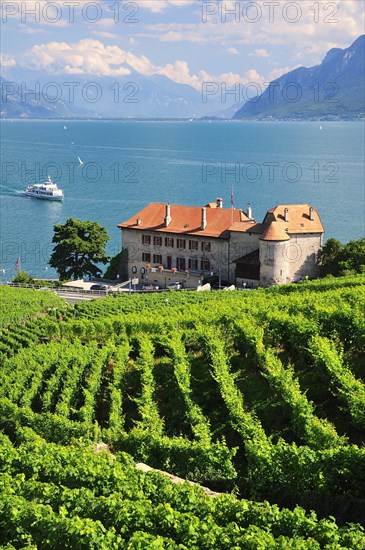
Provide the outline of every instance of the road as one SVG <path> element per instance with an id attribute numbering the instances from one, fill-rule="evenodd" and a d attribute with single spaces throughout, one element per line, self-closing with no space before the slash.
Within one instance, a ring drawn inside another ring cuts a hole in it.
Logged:
<path id="1" fill-rule="evenodd" d="M 81 301 L 90 301 L 96 299 L 100 299 L 105 297 L 105 293 L 101 294 L 93 293 L 82 293 L 71 291 L 70 292 L 64 291 L 57 291 L 56 289 L 55 293 L 59 296 L 63 298 L 69 303 L 74 304 Z"/>

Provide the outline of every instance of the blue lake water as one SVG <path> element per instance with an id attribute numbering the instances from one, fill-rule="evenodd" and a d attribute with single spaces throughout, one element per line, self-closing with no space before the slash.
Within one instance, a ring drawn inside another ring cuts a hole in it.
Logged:
<path id="1" fill-rule="evenodd" d="M 196 205 L 202 205 L 223 196 L 224 206 L 230 207 L 231 190 L 233 186 L 235 208 L 245 208 L 251 203 L 256 220 L 261 221 L 266 211 L 279 203 L 309 203 L 318 209 L 326 231 L 325 238 L 335 237 L 344 242 L 364 236 L 365 213 L 364 190 L 364 127 L 360 122 L 311 122 L 293 123 L 178 121 L 24 121 L 1 121 L 1 249 L 0 268 L 6 270 L 3 278 L 11 280 L 16 259 L 21 256 L 21 267 L 34 276 L 43 277 L 56 275 L 47 265 L 52 248 L 53 225 L 72 217 L 97 221 L 108 229 L 110 237 L 107 254 L 113 255 L 121 249 L 120 232 L 116 226 L 152 201 Z M 45 180 L 49 174 L 64 189 L 65 199 L 62 204 L 25 198 L 18 193 L 27 185 Z M 78 157 L 82 159 L 84 165 L 79 166 Z"/>

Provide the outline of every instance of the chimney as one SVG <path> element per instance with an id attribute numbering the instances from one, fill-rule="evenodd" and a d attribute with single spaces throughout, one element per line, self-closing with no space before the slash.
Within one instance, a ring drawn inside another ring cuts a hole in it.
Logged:
<path id="1" fill-rule="evenodd" d="M 136 220 L 136 225 L 139 226 L 141 225 L 141 219 L 138 217 Z"/>
<path id="2" fill-rule="evenodd" d="M 284 221 L 287 222 L 289 221 L 288 208 L 285 208 L 284 211 Z"/>
<path id="3" fill-rule="evenodd" d="M 310 221 L 314 221 L 314 211 L 313 207 L 310 207 L 309 212 L 309 217 Z"/>
<path id="4" fill-rule="evenodd" d="M 250 219 L 252 219 L 252 208 L 249 202 L 248 204 L 247 213 L 247 217 Z"/>
<path id="5" fill-rule="evenodd" d="M 164 221 L 164 226 L 167 227 L 168 227 L 171 222 L 171 206 L 170 204 L 166 204 L 166 211 Z"/>
<path id="6" fill-rule="evenodd" d="M 216 207 L 219 208 L 223 208 L 223 199 L 221 198 L 217 198 L 216 201 Z"/>
<path id="7" fill-rule="evenodd" d="M 201 227 L 202 231 L 203 230 L 205 229 L 207 225 L 206 208 L 207 207 L 203 207 L 202 210 Z"/>

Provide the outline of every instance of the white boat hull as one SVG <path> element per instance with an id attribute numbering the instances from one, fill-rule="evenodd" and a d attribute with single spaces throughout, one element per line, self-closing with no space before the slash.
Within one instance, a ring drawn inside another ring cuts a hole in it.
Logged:
<path id="1" fill-rule="evenodd" d="M 24 193 L 23 191 L 23 195 L 28 197 L 38 199 L 50 201 L 63 201 L 64 197 L 62 196 L 45 196 L 34 194 L 30 192 L 25 191 Z"/>

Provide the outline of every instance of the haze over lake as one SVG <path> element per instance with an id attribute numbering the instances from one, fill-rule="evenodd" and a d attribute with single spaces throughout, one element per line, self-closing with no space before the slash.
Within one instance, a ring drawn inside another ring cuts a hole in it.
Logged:
<path id="1" fill-rule="evenodd" d="M 364 237 L 364 131 L 361 122 L 293 122 L 283 123 L 212 121 L 16 121 L 1 121 L 2 152 L 1 161 L 1 268 L 5 268 L 4 279 L 12 279 L 16 259 L 21 256 L 21 267 L 33 276 L 43 277 L 56 275 L 51 269 L 45 270 L 52 248 L 53 225 L 72 217 L 97 221 L 108 229 L 110 239 L 107 252 L 114 256 L 121 248 L 120 232 L 116 226 L 153 201 L 195 205 L 203 205 L 222 196 L 225 207 L 230 207 L 231 190 L 233 186 L 235 207 L 245 209 L 250 202 L 256 219 L 261 221 L 266 211 L 277 204 L 309 203 L 318 210 L 325 228 L 325 238 L 335 237 L 344 242 Z M 49 174 L 65 192 L 64 203 L 54 203 L 22 197 L 18 192 L 29 184 L 42 182 Z M 80 166 L 78 156 L 84 164 Z"/>

